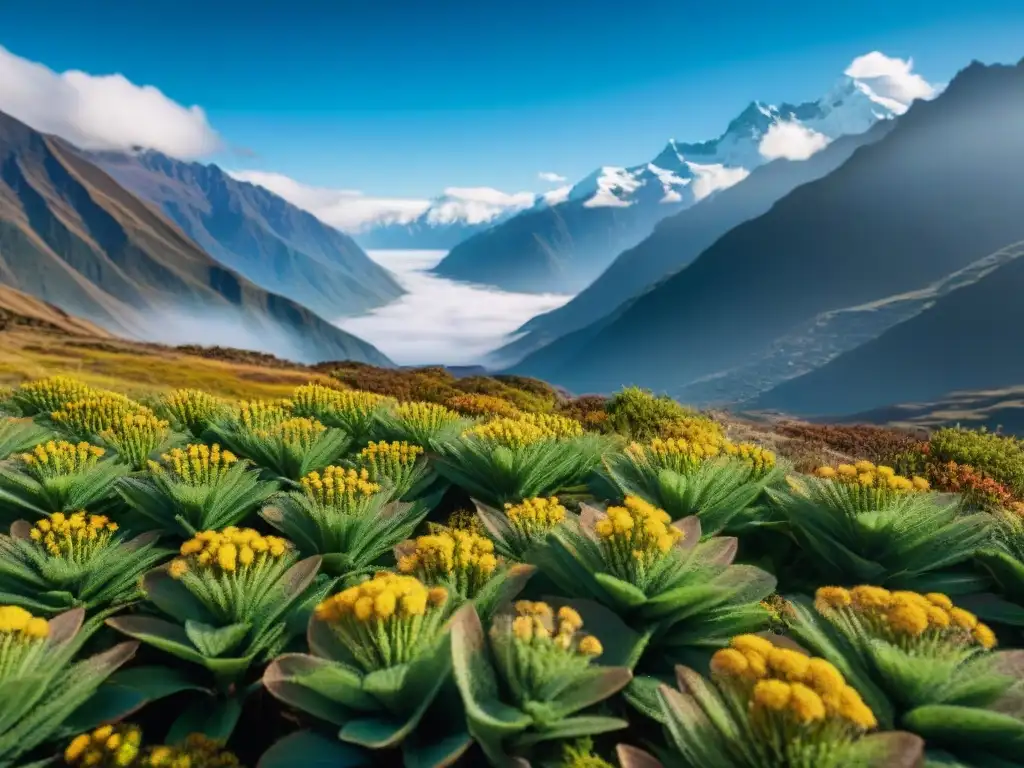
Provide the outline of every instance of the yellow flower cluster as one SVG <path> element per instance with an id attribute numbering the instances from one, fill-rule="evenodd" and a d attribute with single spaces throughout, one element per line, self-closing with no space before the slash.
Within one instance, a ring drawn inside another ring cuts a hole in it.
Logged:
<path id="1" fill-rule="evenodd" d="M 49 477 L 76 474 L 94 466 L 105 453 L 104 449 L 85 442 L 74 444 L 64 441 L 51 441 L 38 445 L 29 453 L 21 454 L 21 460 L 31 468 L 35 474 Z"/>
<path id="2" fill-rule="evenodd" d="M 308 414 L 318 414 L 332 411 L 355 414 L 368 414 L 389 400 L 386 396 L 359 390 L 341 390 L 315 383 L 296 387 L 291 399 L 296 412 Z"/>
<path id="3" fill-rule="evenodd" d="M 545 498 L 537 497 L 524 500 L 517 504 L 506 503 L 504 507 L 505 513 L 510 525 L 521 535 L 527 538 L 539 537 L 552 529 L 564 521 L 566 511 L 556 496 Z"/>
<path id="4" fill-rule="evenodd" d="M 394 410 L 395 416 L 399 421 L 404 422 L 422 429 L 437 430 L 458 422 L 462 417 L 457 413 L 446 407 L 434 403 L 414 401 L 400 403 Z"/>
<path id="5" fill-rule="evenodd" d="M 553 438 L 568 439 L 579 437 L 585 433 L 580 421 L 555 414 L 525 412 L 517 417 L 521 420 L 539 427 L 544 430 Z"/>
<path id="6" fill-rule="evenodd" d="M 190 444 L 184 449 L 176 448 L 161 455 L 162 465 L 155 462 L 148 463 L 152 472 L 168 471 L 175 481 L 194 487 L 216 484 L 239 460 L 231 451 L 222 450 L 216 443 L 211 446 L 203 444 Z"/>
<path id="7" fill-rule="evenodd" d="M 741 443 L 737 444 L 726 441 L 724 445 L 726 454 L 733 458 L 741 460 L 748 464 L 758 473 L 764 473 L 775 467 L 777 458 L 774 452 L 751 443 Z"/>
<path id="8" fill-rule="evenodd" d="M 37 521 L 30 531 L 30 538 L 41 545 L 52 556 L 80 562 L 88 559 L 97 551 L 107 546 L 119 526 L 104 515 L 89 515 L 84 510 L 69 515 L 54 513 L 47 518 Z"/>
<path id="9" fill-rule="evenodd" d="M 310 449 L 327 429 L 322 423 L 317 420 L 304 417 L 296 417 L 287 419 L 265 430 L 255 430 L 254 434 L 263 439 L 277 440 L 287 446 L 302 449 Z"/>
<path id="10" fill-rule="evenodd" d="M 980 622 L 973 613 L 956 607 L 946 595 L 939 593 L 920 594 L 908 591 L 892 591 L 879 587 L 862 585 L 849 590 L 841 587 L 823 587 L 818 589 L 815 596 L 815 608 L 828 619 L 835 621 L 850 620 L 871 636 L 883 638 L 907 650 L 937 644 L 960 645 L 976 645 L 987 650 L 996 646 L 996 637 L 988 626 Z"/>
<path id="11" fill-rule="evenodd" d="M 623 506 L 608 507 L 606 516 L 595 524 L 595 532 L 600 539 L 607 564 L 618 572 L 632 572 L 631 564 L 635 563 L 647 568 L 671 550 L 682 537 L 682 532 L 671 526 L 671 518 L 666 512 L 635 496 L 626 496 Z"/>
<path id="12" fill-rule="evenodd" d="M 518 642 L 536 647 L 552 648 L 572 654 L 588 657 L 595 657 L 603 653 L 603 647 L 596 636 L 580 633 L 584 623 L 578 612 L 571 607 L 565 606 L 558 609 L 557 614 L 547 603 L 522 600 L 514 604 L 515 615 L 511 623 L 512 634 Z"/>
<path id="13" fill-rule="evenodd" d="M 178 746 L 159 746 L 150 748 L 139 763 L 140 768 L 238 768 L 242 765 L 236 755 L 224 749 L 223 743 L 214 740 L 200 733 L 193 733 L 186 737 L 184 745 Z"/>
<path id="14" fill-rule="evenodd" d="M 101 437 L 121 446 L 130 443 L 141 445 L 157 444 L 166 432 L 169 426 L 169 421 L 160 419 L 151 413 L 139 412 L 122 416 L 114 420 L 110 427 L 100 433 Z"/>
<path id="15" fill-rule="evenodd" d="M 448 599 L 448 591 L 443 587 L 429 588 L 415 577 L 379 571 L 374 578 L 329 597 L 318 605 L 315 612 L 318 619 L 328 623 L 339 623 L 350 617 L 363 624 L 369 624 L 422 617 L 429 611 L 443 607 Z"/>
<path id="16" fill-rule="evenodd" d="M 211 420 L 214 416 L 224 409 L 226 405 L 225 401 L 213 395 L 201 390 L 191 389 L 177 389 L 165 396 L 162 403 L 163 410 L 181 424 L 192 430 L 196 431 Z"/>
<path id="17" fill-rule="evenodd" d="M 32 640 L 46 638 L 49 634 L 49 624 L 46 619 L 34 616 L 28 611 L 18 606 L 6 605 L 0 605 L 0 635 L 14 636 L 24 640 Z M 7 645 L 7 639 L 0 637 L 0 644 Z"/>
<path id="18" fill-rule="evenodd" d="M 713 444 L 717 442 L 725 442 L 726 438 L 723 427 L 717 422 L 707 417 L 696 415 L 682 418 L 669 423 L 662 428 L 659 436 L 666 439 L 673 438 L 701 444 Z"/>
<path id="19" fill-rule="evenodd" d="M 428 529 L 433 533 L 449 529 L 468 531 L 482 535 L 485 535 L 486 530 L 475 512 L 467 509 L 457 509 L 450 514 L 445 525 L 428 522 Z"/>
<path id="20" fill-rule="evenodd" d="M 265 536 L 253 529 L 230 526 L 220 531 L 209 530 L 201 532 L 181 545 L 179 552 L 180 556 L 170 564 L 169 573 L 173 578 L 180 579 L 187 573 L 196 570 L 218 573 L 229 573 L 262 566 L 267 561 L 284 557 L 293 551 L 291 543 L 285 539 L 275 536 Z"/>
<path id="21" fill-rule="evenodd" d="M 511 448 L 520 448 L 553 438 L 548 431 L 537 425 L 519 418 L 499 418 L 468 429 L 462 433 L 463 437 L 475 438 Z"/>
<path id="22" fill-rule="evenodd" d="M 417 445 L 406 442 L 391 442 L 381 441 L 376 443 L 372 442 L 360 451 L 357 458 L 357 462 L 368 471 L 370 479 L 375 482 L 379 481 L 383 478 L 397 480 L 406 474 L 424 453 L 424 449 Z"/>
<path id="23" fill-rule="evenodd" d="M 695 470 L 705 461 L 721 457 L 728 457 L 746 462 L 756 474 L 764 474 L 776 466 L 776 455 L 771 451 L 750 443 L 733 443 L 718 433 L 708 430 L 693 430 L 689 437 L 670 438 L 657 438 L 646 444 L 632 443 L 625 451 L 634 463 L 650 463 L 660 468 L 670 469 L 682 473 Z"/>
<path id="24" fill-rule="evenodd" d="M 740 635 L 732 638 L 728 648 L 717 650 L 711 659 L 711 673 L 716 680 L 749 698 L 754 716 L 771 713 L 804 725 L 832 723 L 856 731 L 869 730 L 877 725 L 877 719 L 855 689 L 848 685 L 839 670 L 825 659 L 807 656 L 794 650 L 779 648 L 763 637 L 752 635 Z M 772 719 L 755 719 L 755 723 L 770 727 Z"/>
<path id="25" fill-rule="evenodd" d="M 291 402 L 286 400 L 265 401 L 260 400 L 241 402 L 236 407 L 234 413 L 234 420 L 247 430 L 254 432 L 269 430 L 289 418 L 291 409 Z"/>
<path id="26" fill-rule="evenodd" d="M 408 552 L 399 557 L 398 569 L 401 574 L 417 575 L 429 584 L 444 581 L 453 582 L 463 595 L 472 597 L 493 574 L 498 565 L 492 541 L 478 534 L 466 530 L 450 529 L 446 531 L 418 537 L 412 542 Z"/>
<path id="27" fill-rule="evenodd" d="M 877 465 L 865 460 L 852 464 L 840 464 L 836 467 L 824 466 L 817 469 L 814 474 L 820 478 L 866 489 L 897 493 L 926 492 L 931 489 L 927 480 L 917 476 L 909 478 L 898 475 L 892 467 Z"/>
<path id="28" fill-rule="evenodd" d="M 471 416 L 491 417 L 495 416 L 502 417 L 517 417 L 521 412 L 513 404 L 502 398 L 490 395 L 473 393 L 457 395 L 447 401 L 447 406 L 456 411 Z"/>
<path id="29" fill-rule="evenodd" d="M 381 490 L 381 486 L 371 481 L 367 469 L 358 470 L 329 465 L 322 473 L 314 471 L 301 478 L 300 483 L 307 497 L 317 505 L 324 508 L 347 508 L 354 503 L 365 500 Z"/>
<path id="30" fill-rule="evenodd" d="M 100 726 L 90 734 L 82 734 L 74 738 L 64 752 L 64 760 L 68 765 L 88 767 L 111 766 L 125 767 L 134 765 L 140 750 L 142 739 L 142 732 L 137 726 L 120 724 Z"/>
<path id="31" fill-rule="evenodd" d="M 14 391 L 17 398 L 32 405 L 38 411 L 48 413 L 61 410 L 65 404 L 86 399 L 96 394 L 95 390 L 83 382 L 67 376 L 54 376 L 22 384 Z"/>
<path id="32" fill-rule="evenodd" d="M 99 434 L 111 429 L 128 417 L 153 417 L 151 410 L 123 396 L 113 393 L 94 395 L 80 400 L 65 403 L 62 408 L 51 413 L 51 419 L 60 426 L 78 435 Z"/>

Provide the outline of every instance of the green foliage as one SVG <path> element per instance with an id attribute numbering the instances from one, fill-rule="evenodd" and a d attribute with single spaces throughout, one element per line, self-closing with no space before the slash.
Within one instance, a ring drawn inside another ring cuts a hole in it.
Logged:
<path id="1" fill-rule="evenodd" d="M 0 461 L 6 460 L 13 455 L 30 450 L 37 445 L 45 442 L 51 434 L 44 428 L 29 419 L 0 419 Z"/>
<path id="2" fill-rule="evenodd" d="M 556 612 L 545 603 L 519 602 L 514 611 L 495 617 L 486 636 L 479 617 L 471 605 L 461 608 L 452 623 L 452 650 L 455 678 L 465 706 L 469 730 L 493 765 L 507 765 L 513 756 L 528 756 L 536 745 L 551 741 L 610 732 L 627 727 L 625 720 L 591 712 L 593 708 L 626 686 L 632 677 L 627 667 L 592 664 L 593 659 L 604 655 L 601 639 L 581 633 L 583 621 L 576 611 L 566 606 Z"/>
<path id="3" fill-rule="evenodd" d="M 98 609 L 118 608 L 137 599 L 139 595 L 139 577 L 171 553 L 156 547 L 158 533 L 149 533 L 130 538 L 119 532 L 117 524 L 105 517 L 78 513 L 68 516 L 58 513 L 31 524 L 21 520 L 13 525 L 9 536 L 0 536 L 0 603 L 16 604 L 41 614 L 52 615 L 80 606 L 91 612 Z"/>
<path id="4" fill-rule="evenodd" d="M 278 489 L 277 483 L 261 480 L 259 472 L 251 469 L 252 465 L 215 445 L 192 444 L 183 449 L 174 449 L 161 457 L 161 463 L 152 462 L 146 475 L 122 479 L 118 486 L 120 496 L 136 516 L 132 524 L 141 529 L 169 532 L 180 538 L 190 538 L 201 530 L 218 529 L 240 523 Z"/>
<path id="5" fill-rule="evenodd" d="M 24 626 L 24 619 L 10 614 L 17 609 L 1 607 L 4 654 L 0 661 L 0 682 L 4 690 L 3 705 L 0 709 L 0 766 L 7 768 L 24 764 L 22 757 L 44 742 L 65 737 L 62 728 L 64 721 L 94 693 L 102 681 L 133 656 L 138 644 L 133 642 L 122 643 L 94 656 L 76 662 L 74 658 L 95 627 L 83 630 L 84 611 L 76 608 L 49 620 L 45 635 L 29 634 L 15 626 Z"/>
<path id="6" fill-rule="evenodd" d="M 1018 498 L 1024 498 L 1024 442 L 1014 437 L 1001 435 L 983 430 L 971 430 L 958 427 L 938 430 L 932 434 L 927 445 L 927 457 L 936 462 L 955 462 L 961 465 L 968 465 L 1010 488 Z"/>
<path id="7" fill-rule="evenodd" d="M 612 430 L 633 440 L 645 441 L 659 436 L 667 425 L 692 415 L 692 411 L 667 396 L 655 396 L 650 392 L 637 387 L 632 387 L 623 390 L 612 397 L 606 404 L 609 425 Z"/>

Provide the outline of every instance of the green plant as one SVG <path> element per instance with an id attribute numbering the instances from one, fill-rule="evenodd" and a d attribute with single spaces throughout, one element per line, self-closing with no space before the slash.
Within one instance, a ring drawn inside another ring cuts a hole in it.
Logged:
<path id="1" fill-rule="evenodd" d="M 412 500 L 422 496 L 438 477 L 426 457 L 422 447 L 404 442 L 381 442 L 372 442 L 364 448 L 348 463 L 354 470 L 367 472 L 369 481 L 386 488 L 391 498 L 398 500 Z"/>
<path id="2" fill-rule="evenodd" d="M 137 416 L 143 419 L 154 416 L 152 411 L 136 402 L 116 393 L 97 392 L 83 399 L 64 403 L 61 408 L 49 414 L 49 418 L 56 429 L 72 439 L 80 441 L 94 441 L 103 433 L 114 429 L 127 420 L 131 423 Z"/>
<path id="3" fill-rule="evenodd" d="M 733 565 L 738 543 L 733 538 L 717 537 L 701 541 L 700 521 L 694 516 L 673 523 L 665 512 L 636 497 L 627 497 L 624 506 L 610 507 L 604 512 L 584 505 L 579 523 L 562 525 L 549 534 L 543 547 L 532 551 L 532 560 L 566 595 L 593 600 L 609 608 L 630 627 L 649 636 L 651 645 L 660 651 L 668 648 L 672 658 L 698 661 L 708 649 L 721 644 L 733 633 L 760 630 L 768 624 L 769 614 L 759 604 L 775 590 L 776 581 L 773 575 L 751 565 Z"/>
<path id="4" fill-rule="evenodd" d="M 518 601 L 512 610 L 495 617 L 487 634 L 472 604 L 462 607 L 452 622 L 452 654 L 455 678 L 465 706 L 469 730 L 491 762 L 498 765 L 510 764 L 513 755 L 529 756 L 532 747 L 543 742 L 608 732 L 627 727 L 627 721 L 598 714 L 577 714 L 609 698 L 628 684 L 632 673 L 624 666 L 597 666 L 591 662 L 605 653 L 598 637 L 582 633 L 583 621 L 576 610 L 566 605 L 555 611 L 549 604 Z"/>
<path id="5" fill-rule="evenodd" d="M 147 467 L 151 455 L 167 443 L 169 435 L 169 422 L 148 414 L 126 415 L 116 420 L 109 428 L 99 433 L 99 438 L 115 451 L 115 459 L 135 471 L 142 471 Z"/>
<path id="6" fill-rule="evenodd" d="M 774 453 L 750 444 L 734 444 L 723 439 L 705 443 L 684 440 L 656 438 L 648 444 L 632 443 L 624 453 L 610 456 L 605 462 L 605 471 L 622 495 L 638 496 L 667 511 L 674 520 L 695 515 L 701 520 L 701 528 L 705 536 L 713 535 L 746 520 L 765 488 L 777 483 L 783 475 L 783 469 L 777 465 Z"/>
<path id="7" fill-rule="evenodd" d="M 577 436 L 567 436 L 540 424 L 522 419 L 498 419 L 467 431 L 458 438 L 438 446 L 439 455 L 435 460 L 436 469 L 443 477 L 467 491 L 471 496 L 493 507 L 498 507 L 524 499 L 571 491 L 586 490 L 582 485 L 610 448 L 608 440 L 600 436 L 582 434 L 582 429 L 576 422 Z M 560 423 L 554 427 L 564 429 Z"/>
<path id="8" fill-rule="evenodd" d="M 985 475 L 1008 487 L 1017 497 L 1024 498 L 1024 442 L 1012 436 L 1006 436 L 982 430 L 972 430 L 956 427 L 937 430 L 931 435 L 924 452 L 928 460 L 940 463 L 952 461 L 958 464 L 968 465 Z"/>
<path id="9" fill-rule="evenodd" d="M 667 425 L 692 415 L 692 411 L 667 396 L 655 396 L 650 392 L 637 387 L 630 387 L 615 394 L 606 404 L 609 427 L 614 431 L 632 440 L 645 441 L 659 436 Z"/>
<path id="10" fill-rule="evenodd" d="M 4 461 L 13 455 L 30 450 L 35 446 L 46 442 L 50 434 L 47 430 L 29 419 L 0 418 L 0 461 Z"/>
<path id="11" fill-rule="evenodd" d="M 441 405 L 422 402 L 399 403 L 394 409 L 382 413 L 379 417 L 379 432 L 382 438 L 389 441 L 406 442 L 433 450 L 471 426 L 474 422 Z"/>
<path id="12" fill-rule="evenodd" d="M 516 504 L 506 503 L 502 512 L 477 502 L 477 517 L 481 526 L 495 542 L 496 552 L 509 559 L 522 562 L 528 561 L 530 549 L 543 542 L 548 533 L 564 522 L 566 518 L 566 510 L 555 496 L 545 498 L 535 497 L 526 499 Z"/>
<path id="13" fill-rule="evenodd" d="M 899 731 L 868 733 L 877 726 L 876 716 L 831 662 L 775 645 L 766 638 L 745 634 L 732 639 L 729 648 L 718 651 L 712 659 L 710 681 L 689 667 L 676 666 L 677 689 L 664 685 L 659 690 L 662 713 L 676 753 L 663 756 L 668 763 L 713 768 L 827 768 L 854 765 L 870 768 L 913 768 L 923 762 L 923 742 L 919 737 Z"/>
<path id="14" fill-rule="evenodd" d="M 394 548 L 399 573 L 415 576 L 429 586 L 444 586 L 449 593 L 452 609 L 467 601 L 472 601 L 480 614 L 486 618 L 490 616 L 498 605 L 513 598 L 523 587 L 535 569 L 530 565 L 505 563 L 494 555 L 494 542 L 479 534 L 465 530 L 442 528 L 428 535 L 403 542 Z"/>
<path id="15" fill-rule="evenodd" d="M 317 556 L 301 560 L 291 543 L 275 536 L 263 536 L 254 530 L 229 527 L 221 531 L 205 531 L 181 545 L 180 556 L 167 566 L 150 571 L 142 581 L 147 603 L 158 615 L 122 615 L 107 619 L 108 626 L 210 673 L 218 698 L 211 702 L 205 696 L 182 713 L 172 731 L 188 732 L 196 721 L 216 720 L 218 730 L 207 735 L 228 737 L 240 713 L 241 699 L 254 687 L 240 688 L 252 664 L 265 663 L 282 651 L 291 638 L 301 632 L 313 604 L 330 586 L 329 582 L 313 583 L 321 561 Z"/>
<path id="16" fill-rule="evenodd" d="M 422 500 L 411 504 L 393 501 L 389 493 L 369 481 L 368 473 L 331 466 L 322 473 L 313 472 L 302 478 L 299 490 L 277 495 L 260 512 L 261 517 L 292 540 L 303 553 L 322 555 L 325 570 L 333 574 L 352 574 L 364 571 L 401 541 L 409 537 L 428 512 L 432 504 L 432 500 Z"/>
<path id="17" fill-rule="evenodd" d="M 66 719 L 93 694 L 104 679 L 133 656 L 138 644 L 133 642 L 119 644 L 100 654 L 75 662 L 74 658 L 95 627 L 83 628 L 84 611 L 80 608 L 68 611 L 50 620 L 34 617 L 25 609 L 15 606 L 0 606 L 0 646 L 4 651 L 0 658 L 0 684 L 4 692 L 0 731 L 0 766 L 7 768 L 25 763 L 19 759 L 44 742 L 64 738 L 63 728 Z"/>
<path id="18" fill-rule="evenodd" d="M 120 533 L 117 524 L 104 516 L 77 512 L 70 515 L 55 513 L 31 525 L 25 521 L 14 523 L 9 536 L 0 536 L 0 601 L 21 605 L 31 610 L 51 615 L 81 606 L 88 611 L 120 607 L 140 597 L 138 578 L 170 553 L 156 548 L 158 534 L 148 533 L 129 539 Z"/>
<path id="19" fill-rule="evenodd" d="M 75 378 L 64 376 L 54 376 L 52 377 L 27 382 L 17 387 L 11 394 L 11 398 L 25 416 L 33 416 L 61 410 L 66 404 L 88 398 L 96 394 L 96 390 Z"/>
<path id="20" fill-rule="evenodd" d="M 327 427 L 317 420 L 292 416 L 283 406 L 271 404 L 247 404 L 242 406 L 231 420 L 218 422 L 210 430 L 225 446 L 234 452 L 251 460 L 277 477 L 295 481 L 310 472 L 323 469 L 341 456 L 352 443 L 347 433 L 339 429 Z"/>
<path id="21" fill-rule="evenodd" d="M 213 423 L 225 417 L 228 413 L 228 404 L 222 399 L 200 390 L 190 389 L 178 389 L 169 393 L 159 400 L 155 408 L 156 412 L 171 423 L 177 431 L 190 434 L 192 438 L 200 439 Z"/>
<path id="22" fill-rule="evenodd" d="M 136 527 L 172 532 L 181 538 L 190 538 L 200 530 L 217 529 L 240 523 L 277 490 L 278 484 L 261 480 L 258 472 L 251 470 L 247 461 L 240 460 L 228 451 L 222 451 L 219 445 L 191 444 L 184 449 L 176 448 L 161 456 L 161 462 L 149 462 L 149 472 L 145 476 L 124 478 L 118 485 L 118 493 L 136 514 Z"/>
<path id="23" fill-rule="evenodd" d="M 105 449 L 84 442 L 76 444 L 50 440 L 15 458 L 9 464 L 0 464 L 0 518 L 8 525 L 22 514 L 37 516 L 58 512 L 68 513 L 84 509 L 99 511 L 106 507 L 114 496 L 114 482 L 127 472 L 127 468 L 116 462 L 105 458 Z"/>
<path id="24" fill-rule="evenodd" d="M 312 383 L 296 389 L 291 398 L 293 415 L 315 419 L 328 426 L 341 428 L 351 437 L 354 444 L 364 443 L 373 430 L 379 417 L 394 403 L 391 399 L 374 393 L 355 390 L 343 390 Z"/>
<path id="25" fill-rule="evenodd" d="M 1020 675 L 1024 660 L 1020 651 L 995 651 L 996 635 L 972 613 L 954 605 L 948 597 L 939 593 L 922 594 L 861 585 L 849 590 L 833 586 L 817 589 L 813 605 L 805 598 L 792 598 L 789 624 L 794 637 L 837 665 L 865 696 L 882 725 L 898 724 L 970 760 L 984 759 L 985 752 L 1006 758 L 1013 756 L 1017 741 L 1010 733 L 982 725 L 990 716 L 992 724 L 1012 718 L 1017 735 L 1024 733 L 1024 698 Z"/>
<path id="26" fill-rule="evenodd" d="M 443 587 L 428 588 L 415 578 L 381 571 L 373 578 L 324 600 L 310 619 L 308 635 L 311 654 L 286 654 L 274 660 L 264 673 L 263 685 L 277 698 L 328 723 L 342 741 L 376 750 L 400 747 L 406 755 L 406 764 L 437 765 L 451 763 L 470 746 L 470 739 L 464 728 L 461 711 L 451 706 L 450 681 L 451 659 L 447 637 L 448 595 Z M 433 703 L 444 692 L 445 706 L 434 713 L 430 728 L 421 726 Z M 311 739 L 305 737 L 293 746 L 298 750 Z M 302 762 L 299 750 L 292 757 Z"/>
<path id="27" fill-rule="evenodd" d="M 863 463 L 820 468 L 817 477 L 791 478 L 788 491 L 767 490 L 790 525 L 819 583 L 828 582 L 844 585 L 871 583 L 894 588 L 962 594 L 986 588 L 985 579 L 948 570 L 952 567 L 966 563 L 992 536 L 986 515 L 961 513 L 958 500 L 950 501 L 928 491 L 926 481 L 899 477 L 889 468 Z"/>

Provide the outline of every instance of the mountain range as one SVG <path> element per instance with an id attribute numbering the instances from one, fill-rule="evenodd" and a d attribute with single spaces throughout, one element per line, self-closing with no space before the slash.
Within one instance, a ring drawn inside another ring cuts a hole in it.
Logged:
<path id="1" fill-rule="evenodd" d="M 870 83 L 845 75 L 826 95 L 816 101 L 795 105 L 752 102 L 717 139 L 699 143 L 669 142 L 652 161 L 632 167 L 603 166 L 573 186 L 562 203 L 524 212 L 469 238 L 452 249 L 433 271 L 441 277 L 495 286 L 510 291 L 537 293 L 577 293 L 596 279 L 618 254 L 635 246 L 650 234 L 657 222 L 745 179 L 752 170 L 776 157 L 805 158 L 839 136 L 862 133 L 879 121 L 905 113 L 908 103 L 875 92 Z"/>
<path id="2" fill-rule="evenodd" d="M 983 258 L 1024 240 L 1024 187 L 1019 170 L 1024 164 L 1024 64 L 986 66 L 975 62 L 961 72 L 936 100 L 916 102 L 882 138 L 857 149 L 841 166 L 822 178 L 796 187 L 761 215 L 734 226 L 688 265 L 591 323 L 535 352 L 511 368 L 511 372 L 542 377 L 575 392 L 605 392 L 633 383 L 671 394 L 771 353 L 772 346 L 824 314 L 926 289 Z M 942 321 L 952 322 L 951 310 L 974 313 L 967 327 L 988 338 L 979 347 L 996 343 L 1004 329 L 1021 327 L 995 299 L 995 285 L 1021 287 L 1019 259 L 1006 259 L 999 267 L 935 298 L 934 304 L 878 331 L 882 335 L 853 349 L 755 399 L 756 406 L 795 406 L 798 391 L 808 398 L 802 408 L 836 413 L 902 401 L 915 390 L 951 389 L 943 370 L 959 363 L 959 351 L 946 347 L 942 364 L 936 363 L 931 384 L 923 359 L 898 346 L 916 343 L 937 356 L 947 337 Z M 889 392 L 890 368 L 901 366 L 900 354 L 913 361 L 918 373 L 895 379 Z M 1001 362 L 991 373 L 993 387 L 1013 373 Z M 971 380 L 985 387 L 986 366 L 979 364 Z"/>
<path id="3" fill-rule="evenodd" d="M 132 152 L 96 152 L 85 155 L 127 189 L 157 206 L 197 244 L 221 264 L 240 273 L 264 289 L 286 296 L 330 320 L 362 314 L 397 298 L 405 292 L 390 273 L 369 258 L 352 239 L 262 187 L 235 179 L 216 166 L 177 160 L 151 149 Z"/>
<path id="4" fill-rule="evenodd" d="M 132 194 L 73 146 L 58 138 L 40 133 L 0 112 L 0 282 L 125 337 L 176 343 L 226 344 L 271 352 L 300 362 L 347 358 L 389 366 L 390 362 L 377 348 L 339 329 L 291 299 L 269 292 L 213 258 L 156 208 Z"/>
<path id="5" fill-rule="evenodd" d="M 746 179 L 658 223 L 651 235 L 635 247 L 620 254 L 596 280 L 565 305 L 531 319 L 516 332 L 514 341 L 491 355 L 497 365 L 510 365 L 555 339 L 602 319 L 608 312 L 660 280 L 684 267 L 733 227 L 768 211 L 774 203 L 800 185 L 825 176 L 845 162 L 856 149 L 882 138 L 894 124 L 887 119 L 876 124 L 869 131 L 840 138 L 806 160 L 777 159 L 755 169 Z"/>

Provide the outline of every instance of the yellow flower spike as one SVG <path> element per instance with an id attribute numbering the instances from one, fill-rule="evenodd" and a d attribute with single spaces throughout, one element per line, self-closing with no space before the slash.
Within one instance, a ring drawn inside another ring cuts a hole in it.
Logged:
<path id="1" fill-rule="evenodd" d="M 947 611 L 953 609 L 953 604 L 949 597 L 941 593 L 936 593 L 926 593 L 925 598 L 931 603 Z"/>
<path id="2" fill-rule="evenodd" d="M 830 662 L 821 658 L 813 657 L 808 659 L 804 681 L 821 696 L 838 695 L 843 689 L 845 685 L 845 680 L 841 672 Z"/>
<path id="3" fill-rule="evenodd" d="M 587 635 L 580 640 L 578 646 L 579 652 L 584 655 L 596 657 L 603 653 L 603 648 L 598 638 L 592 635 Z"/>
<path id="4" fill-rule="evenodd" d="M 857 586 L 850 591 L 852 603 L 861 609 L 884 608 L 888 606 L 891 598 L 891 593 L 887 590 L 883 588 L 871 586 Z"/>

